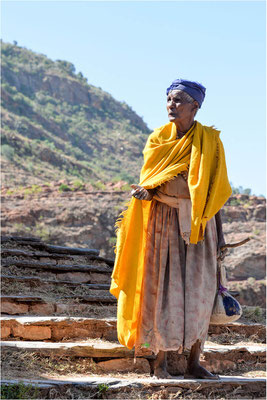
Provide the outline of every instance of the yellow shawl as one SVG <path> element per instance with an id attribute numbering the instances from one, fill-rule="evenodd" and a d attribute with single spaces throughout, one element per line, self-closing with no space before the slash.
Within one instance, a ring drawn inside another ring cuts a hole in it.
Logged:
<path id="1" fill-rule="evenodd" d="M 169 123 L 155 130 L 149 137 L 143 152 L 144 156 L 144 163 L 141 173 L 139 184 L 148 189 L 154 188 L 172 179 L 181 172 L 188 169 L 188 183 L 192 205 L 191 230 L 190 242 L 194 244 L 203 239 L 207 221 L 217 213 L 229 197 L 232 191 L 228 180 L 223 145 L 219 137 L 220 132 L 213 128 L 204 126 L 196 121 L 191 129 L 180 139 L 176 139 L 177 131 L 174 123 Z M 117 323 L 118 338 L 121 343 L 131 349 L 135 343 L 140 303 L 140 296 L 143 277 L 146 240 L 146 229 L 151 205 L 151 201 L 142 201 L 132 197 L 127 210 L 123 212 L 123 218 L 115 223 L 118 227 L 116 249 L 116 256 L 110 291 L 118 300 Z"/>

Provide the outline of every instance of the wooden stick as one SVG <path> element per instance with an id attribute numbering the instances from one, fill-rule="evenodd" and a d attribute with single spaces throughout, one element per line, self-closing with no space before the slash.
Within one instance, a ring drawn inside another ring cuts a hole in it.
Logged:
<path id="1" fill-rule="evenodd" d="M 227 248 L 234 248 L 242 245 L 246 243 L 251 240 L 249 236 L 248 238 L 245 239 L 239 242 L 238 242 L 231 244 L 226 244 L 219 249 L 222 250 L 222 251 L 226 249 Z"/>

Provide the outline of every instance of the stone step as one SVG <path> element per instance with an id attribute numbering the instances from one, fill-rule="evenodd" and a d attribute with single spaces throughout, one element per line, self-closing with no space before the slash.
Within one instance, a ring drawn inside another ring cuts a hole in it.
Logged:
<path id="1" fill-rule="evenodd" d="M 110 285 L 108 284 L 96 283 L 88 284 L 77 282 L 73 283 L 71 282 L 63 283 L 66 281 L 58 281 L 50 279 L 45 280 L 45 278 L 40 278 L 36 277 L 21 277 L 18 279 L 1 279 L 1 287 L 2 297 L 6 297 L 6 300 L 11 297 L 11 299 L 16 296 L 18 297 L 25 296 L 32 296 L 40 298 L 46 302 L 53 303 L 62 302 L 61 299 L 71 298 L 76 299 L 82 299 L 86 297 L 97 297 L 97 301 L 102 299 L 106 302 L 107 299 L 111 299 L 115 302 L 114 298 L 109 291 Z"/>
<path id="2" fill-rule="evenodd" d="M 2 380 L 2 384 L 3 390 L 23 384 L 26 393 L 28 387 L 28 393 L 38 393 L 38 398 L 46 399 L 53 398 L 51 394 L 55 395 L 62 399 L 66 398 L 93 399 L 99 398 L 120 399 L 152 399 L 177 398 L 200 399 L 215 398 L 265 399 L 266 389 L 265 391 L 266 380 L 263 378 L 249 378 L 241 376 L 220 376 L 220 380 L 186 379 L 179 377 L 172 379 L 136 378 L 124 377 L 114 378 L 102 376 L 93 376 L 76 377 L 72 378 L 63 376 L 61 379 L 44 379 Z"/>
<path id="3" fill-rule="evenodd" d="M 265 391 L 266 380 L 263 378 L 249 378 L 241 376 L 220 376 L 220 380 L 186 379 L 179 377 L 172 379 L 137 378 L 123 377 L 116 378 L 101 376 L 93 376 L 89 376 L 77 377 L 71 378 L 67 376 L 60 379 L 25 379 L 21 380 L 15 379 L 11 380 L 3 379 L 2 384 L 3 391 L 23 384 L 25 391 L 32 394 L 37 393 L 39 398 L 46 399 L 58 397 L 62 399 L 66 398 L 93 399 L 99 398 L 120 399 L 124 398 L 131 399 L 152 399 L 177 398 L 200 399 L 214 398 L 215 399 L 229 398 L 250 399 L 265 399 L 266 389 Z"/>
<path id="4" fill-rule="evenodd" d="M 26 340 L 44 340 L 59 341 L 69 339 L 79 339 L 98 338 L 113 341 L 117 341 L 117 330 L 116 326 L 117 322 L 115 318 L 110 319 L 83 318 L 79 317 L 1 317 L 1 339 L 12 338 L 18 338 Z"/>
<path id="5" fill-rule="evenodd" d="M 93 290 L 109 290 L 110 286 L 109 284 L 96 284 L 98 283 L 90 284 L 72 281 L 56 280 L 40 278 L 37 276 L 31 277 L 33 276 L 26 276 L 6 275 L 1 275 L 1 281 L 20 282 L 27 284 L 28 282 L 31 287 L 33 283 L 36 288 L 36 284 L 37 286 L 52 285 L 68 285 L 68 287 L 82 287 L 87 288 Z"/>
<path id="6" fill-rule="evenodd" d="M 110 285 L 111 277 L 111 272 L 106 273 L 100 272 L 84 272 L 60 271 L 41 269 L 40 270 L 32 268 L 22 268 L 14 266 L 10 266 L 5 268 L 4 275 L 25 276 L 25 277 L 30 276 L 34 278 L 41 278 L 41 279 L 57 281 L 61 282 L 65 281 L 72 282 L 94 284 L 106 284 Z M 9 292 L 6 294 L 12 294 L 14 288 L 13 283 L 9 284 L 5 279 L 1 287 L 5 286 Z"/>
<path id="7" fill-rule="evenodd" d="M 54 359 L 57 357 L 73 357 L 92 358 L 97 365 L 105 371 L 132 371 L 140 368 L 141 361 L 135 366 L 133 358 L 135 352 L 119 344 L 97 339 L 93 339 L 81 342 L 72 342 L 56 343 L 36 341 L 3 341 L 1 344 L 2 353 L 3 357 L 11 352 L 17 354 L 17 359 L 26 352 L 43 357 L 51 357 Z M 252 367 L 258 366 L 262 369 L 264 367 L 266 358 L 265 346 L 260 344 L 232 345 L 223 346 L 209 343 L 204 346 L 204 350 L 201 359 L 203 365 L 212 372 L 219 373 L 225 373 L 225 371 L 234 371 L 248 364 Z M 174 375 L 184 373 L 186 364 L 186 355 L 177 355 L 177 352 L 168 352 L 168 371 Z M 147 371 L 149 366 L 149 360 L 151 361 L 154 357 L 152 353 L 149 349 L 143 349 L 142 354 L 138 356 L 143 362 L 143 371 Z"/>
<path id="8" fill-rule="evenodd" d="M 72 293 L 78 296 L 80 293 L 80 288 L 82 288 L 83 294 L 87 293 L 89 296 L 91 290 L 104 290 L 109 293 L 110 284 L 103 284 L 99 283 L 87 284 L 79 282 L 71 281 L 48 279 L 41 278 L 37 276 L 27 276 L 5 275 L 1 276 L 2 283 L 1 287 L 3 295 L 9 295 L 11 287 L 13 296 L 14 295 L 22 293 L 30 293 L 38 295 L 40 294 L 40 287 L 43 292 L 47 290 L 50 294 L 54 293 L 56 296 L 59 290 L 61 294 L 68 293 L 70 288 L 75 289 L 77 293 Z M 16 285 L 16 288 L 12 284 L 14 282 L 20 282 L 20 285 Z M 235 295 L 236 293 L 229 292 L 230 294 Z M 8 286 L 11 283 L 12 287 Z M 61 284 L 59 289 L 58 284 Z M 64 287 L 65 284 L 68 287 Z"/>
<path id="9" fill-rule="evenodd" d="M 116 323 L 116 318 L 109 319 L 73 317 L 30 317 L 0 317 L 2 330 L 0 335 L 3 339 L 15 337 L 26 340 L 44 340 L 59 341 L 65 339 L 77 339 L 100 338 L 113 341 L 117 340 Z M 235 322 L 224 325 L 210 325 L 208 334 L 210 341 L 224 334 L 230 334 L 242 335 L 242 338 L 250 338 L 250 342 L 261 342 L 265 340 L 266 332 L 265 324 L 247 324 Z"/>
<path id="10" fill-rule="evenodd" d="M 15 243 L 19 245 L 23 245 L 28 246 L 52 253 L 72 255 L 90 255 L 99 256 L 100 251 L 95 249 L 81 248 L 76 248 L 63 246 L 59 246 L 47 244 L 43 242 L 36 238 L 29 238 L 6 236 L 1 236 L 1 243 L 9 243 L 7 242 Z"/>
<path id="11" fill-rule="evenodd" d="M 115 297 L 110 294 L 104 295 L 78 296 L 62 296 L 52 300 L 45 299 L 44 297 L 32 296 L 1 296 L 1 314 L 16 315 L 26 314 L 35 315 L 50 315 L 64 313 L 68 313 L 72 310 L 78 312 L 80 306 L 87 304 L 97 305 L 108 304 L 116 304 L 117 301 Z M 86 315 L 90 318 L 90 314 Z"/>
<path id="12" fill-rule="evenodd" d="M 6 267 L 15 266 L 21 268 L 33 268 L 39 270 L 45 269 L 46 270 L 54 271 L 73 272 L 92 272 L 105 273 L 110 275 L 113 270 L 109 267 L 94 265 L 75 265 L 61 264 L 45 263 L 33 261 L 13 260 L 2 260 L 2 267 Z"/>
<path id="13" fill-rule="evenodd" d="M 100 263 L 105 263 L 112 267 L 114 264 L 114 260 L 93 254 L 78 254 L 78 255 L 50 253 L 43 251 L 32 251 L 20 249 L 10 248 L 2 248 L 1 253 L 2 259 L 6 258 L 15 257 L 23 257 L 27 259 L 38 259 L 42 262 L 42 259 L 49 259 L 59 261 L 63 260 L 71 263 L 75 263 L 75 260 L 84 258 L 86 260 L 92 260 L 97 261 Z"/>
<path id="14" fill-rule="evenodd" d="M 1 244 L 8 242 L 21 242 L 19 241 L 26 242 L 35 242 L 39 243 L 42 241 L 39 238 L 31 237 L 12 236 L 1 236 Z"/>

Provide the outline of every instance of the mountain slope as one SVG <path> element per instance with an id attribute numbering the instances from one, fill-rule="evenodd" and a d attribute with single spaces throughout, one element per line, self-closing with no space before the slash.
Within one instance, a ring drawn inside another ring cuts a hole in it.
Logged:
<path id="1" fill-rule="evenodd" d="M 88 84 L 81 72 L 76 75 L 74 65 L 69 62 L 60 60 L 53 61 L 44 55 L 36 53 L 25 48 L 2 41 L 2 170 L 4 184 L 11 185 L 41 183 L 52 180 L 77 177 L 87 182 L 125 180 L 131 183 L 137 180 L 142 162 L 142 150 L 150 131 L 142 119 L 125 103 L 117 101 L 109 94 L 98 88 Z"/>

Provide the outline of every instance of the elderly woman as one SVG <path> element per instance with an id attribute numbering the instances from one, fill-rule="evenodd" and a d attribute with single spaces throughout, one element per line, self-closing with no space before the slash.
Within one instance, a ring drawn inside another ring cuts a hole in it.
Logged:
<path id="1" fill-rule="evenodd" d="M 135 346 L 136 355 L 142 347 L 150 349 L 156 354 L 154 374 L 159 378 L 170 377 L 166 369 L 166 352 L 171 350 L 180 353 L 189 354 L 185 378 L 218 378 L 201 366 L 199 360 L 207 334 L 217 287 L 217 256 L 223 258 L 224 254 L 219 249 L 225 244 L 223 236 L 220 210 L 231 194 L 231 188 L 228 180 L 223 146 L 219 136 L 220 132 L 211 127 L 204 126 L 194 119 L 205 97 L 205 88 L 198 83 L 177 78 L 167 90 L 167 111 L 170 122 L 155 130 L 149 137 L 144 150 L 144 163 L 141 173 L 139 185 L 133 185 L 132 198 L 128 208 L 123 214 L 123 218 L 116 223 L 118 228 L 115 263 L 110 291 L 118 300 L 118 319 L 117 326 L 119 342 L 131 349 Z"/>

